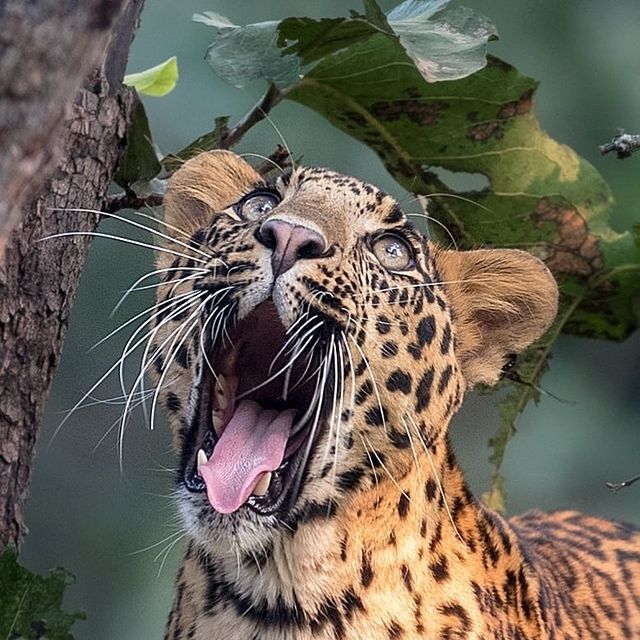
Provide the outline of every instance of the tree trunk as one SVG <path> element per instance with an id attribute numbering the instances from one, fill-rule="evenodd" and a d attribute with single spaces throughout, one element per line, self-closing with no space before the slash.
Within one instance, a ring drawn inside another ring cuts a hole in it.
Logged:
<path id="1" fill-rule="evenodd" d="M 120 14 L 121 0 L 41 0 L 33 2 L 7 0 L 0 12 L 0 76 L 11 81 L 10 87 L 1 86 L 0 109 L 0 245 L 11 220 L 19 221 L 6 247 L 4 267 L 0 263 L 0 550 L 10 542 L 18 544 L 25 532 L 23 508 L 28 488 L 36 438 L 51 380 L 57 366 L 68 318 L 89 245 L 88 238 L 64 238 L 39 241 L 42 237 L 67 231 L 94 231 L 99 217 L 97 213 L 81 214 L 68 210 L 77 208 L 100 210 L 126 142 L 127 129 L 136 99 L 135 93 L 121 85 L 130 46 L 144 0 L 126 0 Z M 15 60 L 24 59 L 19 72 Z M 75 96 L 69 109 L 67 96 Z M 22 207 L 26 192 L 30 201 Z M 92 63 L 101 65 L 92 71 Z"/>

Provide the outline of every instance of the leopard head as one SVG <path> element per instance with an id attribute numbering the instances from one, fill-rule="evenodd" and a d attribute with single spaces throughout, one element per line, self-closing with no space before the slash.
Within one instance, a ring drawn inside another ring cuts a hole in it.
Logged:
<path id="1" fill-rule="evenodd" d="M 392 198 L 370 184 L 323 169 L 300 167 L 271 181 L 263 178 L 241 158 L 227 151 L 205 153 L 189 161 L 172 177 L 165 199 L 165 223 L 172 238 L 164 248 L 192 258 L 161 252 L 159 267 L 167 270 L 159 292 L 155 346 L 157 383 L 172 426 L 179 455 L 178 495 L 189 532 L 211 551 L 233 536 L 234 543 L 247 550 L 267 544 L 278 531 L 290 530 L 316 513 L 330 514 L 347 507 L 351 498 L 380 480 L 403 477 L 416 463 L 414 442 L 428 449 L 444 439 L 450 418 L 461 403 L 465 390 L 478 383 L 495 384 L 509 355 L 523 350 L 543 333 L 557 312 L 557 285 L 544 265 L 526 252 L 511 250 L 450 251 L 438 248 L 410 222 Z"/>

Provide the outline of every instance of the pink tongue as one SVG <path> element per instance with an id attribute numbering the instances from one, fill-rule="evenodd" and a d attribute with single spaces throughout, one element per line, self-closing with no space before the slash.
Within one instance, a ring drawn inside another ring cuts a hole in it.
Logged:
<path id="1" fill-rule="evenodd" d="M 282 462 L 296 411 L 292 408 L 279 413 L 274 410 L 262 409 L 255 401 L 243 400 L 236 408 L 214 449 L 210 460 L 198 470 L 206 486 L 209 502 L 215 510 L 221 513 L 232 513 L 245 503 L 255 488 L 261 473 L 278 469 Z"/>

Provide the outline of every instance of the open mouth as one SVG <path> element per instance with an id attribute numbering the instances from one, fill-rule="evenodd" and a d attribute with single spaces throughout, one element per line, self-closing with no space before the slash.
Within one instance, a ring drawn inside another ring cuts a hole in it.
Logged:
<path id="1" fill-rule="evenodd" d="M 313 322 L 299 323 L 286 332 L 272 301 L 267 301 L 260 304 L 228 333 L 224 345 L 205 358 L 191 438 L 192 447 L 183 463 L 184 485 L 192 492 L 206 492 L 211 506 L 220 513 L 232 513 L 246 506 L 258 513 L 266 515 L 293 505 L 299 492 L 307 462 L 318 435 L 325 412 L 319 387 L 329 383 L 322 375 L 319 359 L 312 348 Z"/>

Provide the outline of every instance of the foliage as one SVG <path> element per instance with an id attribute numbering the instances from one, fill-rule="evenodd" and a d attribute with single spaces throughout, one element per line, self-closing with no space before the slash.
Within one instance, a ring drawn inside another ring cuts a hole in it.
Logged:
<path id="1" fill-rule="evenodd" d="M 289 87 L 297 83 L 303 68 L 359 43 L 378 37 L 394 49 L 403 59 L 404 63 L 416 67 L 428 81 L 449 80 L 464 77 L 483 67 L 486 42 L 497 34 L 493 25 L 483 16 L 465 8 L 444 9 L 450 0 L 407 0 L 386 16 L 373 0 L 365 0 L 365 15 L 352 11 L 351 18 L 314 19 L 310 18 L 288 18 L 280 22 L 272 21 L 242 26 L 235 25 L 225 18 L 212 12 L 194 15 L 194 20 L 215 28 L 219 33 L 208 49 L 206 59 L 220 77 L 239 88 L 256 79 L 265 78 L 282 88 Z"/>
<path id="2" fill-rule="evenodd" d="M 561 284 L 559 317 L 545 336 L 519 360 L 517 373 L 503 382 L 511 388 L 500 406 L 502 424 L 490 440 L 491 460 L 495 468 L 488 500 L 496 509 L 504 506 L 504 483 L 499 471 L 508 444 L 516 429 L 516 420 L 528 403 L 539 398 L 539 384 L 555 340 L 561 334 L 621 340 L 638 326 L 640 251 L 636 234 L 615 232 L 608 223 L 613 201 L 609 187 L 592 165 L 542 131 L 535 116 L 534 101 L 537 82 L 495 57 L 484 58 L 486 43 L 496 35 L 490 21 L 466 9 L 447 9 L 448 0 L 408 0 L 385 16 L 374 0 L 364 0 L 364 15 L 353 11 L 350 18 L 291 18 L 241 27 L 210 11 L 193 19 L 216 29 L 217 35 L 207 52 L 207 61 L 224 78 L 238 87 L 262 77 L 278 87 L 272 106 L 283 98 L 298 102 L 322 114 L 330 122 L 376 151 L 393 177 L 411 193 L 429 198 L 429 215 L 437 224 L 430 231 L 442 241 L 452 240 L 462 249 L 480 246 L 523 247 L 542 258 Z M 214 148 L 240 136 L 227 137 L 227 121 L 218 119 L 216 129 L 176 154 L 180 158 L 190 157 L 196 149 Z M 464 183 L 481 176 L 484 187 L 458 190 L 446 182 Z M 162 162 L 169 171 L 176 166 L 176 155 Z"/>
<path id="3" fill-rule="evenodd" d="M 179 76 L 177 58 L 173 56 L 165 61 L 153 67 L 140 72 L 124 75 L 123 83 L 127 85 L 132 86 L 141 94 L 157 97 L 165 96 L 175 88 Z"/>
<path id="4" fill-rule="evenodd" d="M 142 103 L 138 102 L 134 112 L 131 124 L 127 147 L 119 165 L 117 173 L 114 179 L 117 184 L 127 191 L 132 191 L 138 195 L 148 195 L 147 191 L 151 191 L 146 186 L 159 174 L 161 167 L 151 137 L 148 120 Z"/>
<path id="5" fill-rule="evenodd" d="M 15 550 L 8 547 L 0 557 L 0 638 L 34 640 L 40 638 L 51 640 L 73 640 L 70 630 L 75 621 L 85 619 L 84 614 L 78 612 L 71 614 L 66 613 L 61 609 L 64 591 L 67 585 L 73 581 L 72 576 L 64 570 L 59 568 L 52 571 L 45 577 L 33 574 L 18 564 Z"/>

